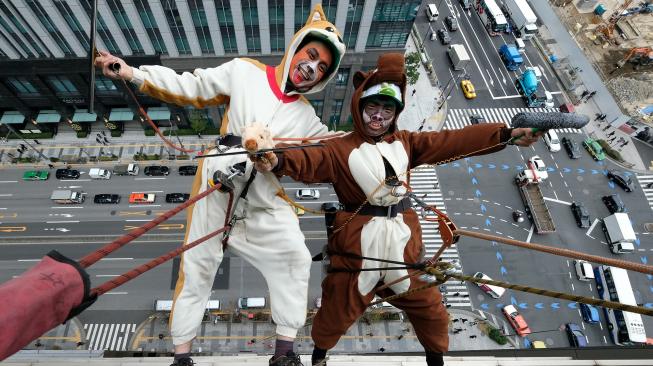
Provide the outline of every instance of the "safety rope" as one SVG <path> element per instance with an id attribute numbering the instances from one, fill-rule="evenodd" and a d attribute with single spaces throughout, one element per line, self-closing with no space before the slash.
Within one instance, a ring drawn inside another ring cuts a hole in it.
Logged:
<path id="1" fill-rule="evenodd" d="M 87 255 L 80 260 L 79 263 L 83 268 L 86 268 L 137 238 L 144 234 L 166 220 L 175 215 L 219 188 L 223 185 L 218 183 L 203 192 L 192 197 L 187 201 L 179 205 L 137 228 L 134 229 L 101 248 Z"/>
<path id="2" fill-rule="evenodd" d="M 227 225 L 200 238 L 192 242 L 171 251 L 152 260 L 129 271 L 122 274 L 117 277 L 102 284 L 92 289 L 90 294 L 102 295 L 116 288 L 163 263 L 194 247 L 215 236 L 226 231 L 231 226 Z"/>

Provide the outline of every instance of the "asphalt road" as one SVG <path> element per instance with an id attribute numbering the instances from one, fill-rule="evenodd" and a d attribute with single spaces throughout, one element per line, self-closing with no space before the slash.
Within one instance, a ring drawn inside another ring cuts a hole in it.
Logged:
<path id="1" fill-rule="evenodd" d="M 172 208 L 174 204 L 165 203 L 165 193 L 188 192 L 194 177 L 178 176 L 175 171 L 169 176 L 156 179 L 143 176 L 115 176 L 108 180 L 89 180 L 84 173 L 79 180 L 56 180 L 53 174 L 47 181 L 22 181 L 23 168 L 3 170 L 0 186 L 0 237 L 3 249 L 0 261 L 0 282 L 6 281 L 25 271 L 52 249 L 56 249 L 69 257 L 77 259 L 101 247 L 108 242 Z M 122 319 L 121 312 L 152 311 L 155 299 L 171 299 L 174 282 L 177 276 L 178 266 L 171 260 L 100 298 L 83 318 L 86 323 Z M 185 231 L 185 211 L 153 229 L 149 235 L 129 244 L 91 267 L 89 273 L 94 286 L 125 272 L 179 246 Z M 267 287 L 261 274 L 249 264 L 227 252 L 228 259 L 224 261 L 213 287 L 220 290 L 211 297 L 233 305 L 240 296 L 267 296 Z M 306 237 L 306 242 L 311 253 L 318 254 L 326 243 L 326 236 L 323 217 L 306 212 L 300 219 L 300 225 Z M 73 189 L 88 192 L 88 199 L 82 204 L 63 205 L 53 204 L 49 198 L 53 189 Z M 319 210 L 322 203 L 337 200 L 330 185 L 314 185 L 321 193 L 321 199 L 301 202 L 308 208 Z M 134 191 L 154 192 L 158 197 L 153 205 L 128 205 L 127 196 Z M 95 205 L 92 198 L 97 193 L 116 193 L 122 196 L 121 204 Z M 320 296 L 321 266 L 317 263 L 313 265 L 310 299 Z M 283 184 L 291 196 L 304 185 L 283 179 Z"/>
<path id="2" fill-rule="evenodd" d="M 539 66 L 543 72 L 542 82 L 545 88 L 554 95 L 554 106 L 562 103 L 561 93 L 555 76 L 534 45 L 529 41 L 525 42 L 524 64 L 516 71 L 508 71 L 499 57 L 498 48 L 504 44 L 514 44 L 515 38 L 512 34 L 502 34 L 493 37 L 489 35 L 475 10 L 465 11 L 457 0 L 443 0 L 438 2 L 440 14 L 436 21 L 429 23 L 422 9 L 416 19 L 416 26 L 425 42 L 428 54 L 432 58 L 434 67 L 443 88 L 443 95 L 450 93 L 451 97 L 448 101 L 448 108 L 526 107 L 514 85 L 514 80 L 529 66 Z M 459 29 L 449 33 L 452 40 L 450 44 L 463 44 L 472 59 L 465 71 L 454 71 L 446 52 L 448 45 L 442 45 L 439 39 L 430 40 L 431 32 L 445 27 L 444 19 L 451 14 L 458 20 Z M 476 88 L 477 98 L 472 100 L 465 99 L 459 85 L 461 78 L 466 73 Z"/>
<path id="3" fill-rule="evenodd" d="M 604 175 L 605 170 L 615 168 L 611 163 L 594 162 L 584 150 L 580 160 L 569 159 L 564 151 L 550 153 L 542 141 L 529 149 L 510 147 L 499 153 L 482 157 L 474 157 L 436 168 L 449 215 L 459 227 L 517 239 L 645 264 L 647 256 L 653 253 L 653 236 L 644 234 L 643 224 L 650 220 L 650 209 L 642 191 L 638 189 L 629 194 L 610 183 Z M 471 238 L 464 238 L 457 244 L 465 273 L 483 272 L 495 279 L 580 295 L 598 297 L 594 282 L 582 282 L 577 280 L 572 260 L 547 254 Z M 577 304 L 509 290 L 500 300 L 493 299 L 474 287 L 469 294 L 475 307 L 489 311 L 502 318 L 501 307 L 513 303 L 521 311 L 534 333 L 528 340 L 543 340 L 551 347 L 568 347 L 568 342 L 563 329 L 565 323 L 574 322 L 582 326 L 590 344 L 596 346 L 612 344 L 604 324 L 589 325 L 583 323 Z M 516 210 L 523 211 L 524 207 L 512 180 L 527 159 L 535 154 L 539 155 L 549 168 L 549 179 L 541 186 L 556 225 L 556 233 L 533 235 L 530 222 L 515 223 L 510 215 Z M 625 203 L 639 240 L 636 253 L 615 256 L 609 250 L 597 219 L 610 215 L 599 197 L 619 192 Z M 634 272 L 628 272 L 638 303 L 653 307 L 653 288 L 647 276 Z M 593 223 L 589 230 L 577 228 L 569 206 L 574 201 L 584 203 L 588 209 Z M 653 333 L 653 319 L 643 316 L 648 335 Z M 570 134 L 572 138 L 580 141 L 580 135 Z"/>

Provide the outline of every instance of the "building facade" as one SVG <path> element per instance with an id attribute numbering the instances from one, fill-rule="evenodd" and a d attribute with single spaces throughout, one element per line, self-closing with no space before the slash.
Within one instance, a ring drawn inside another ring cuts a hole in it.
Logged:
<path id="1" fill-rule="evenodd" d="M 146 126 L 138 117 L 137 107 L 126 91 L 131 86 L 95 74 L 95 114 L 89 113 L 90 62 L 88 58 L 92 0 L 0 0 L 0 124 L 9 124 L 25 133 L 51 131 L 70 128 L 83 132 L 105 127 L 117 131 Z M 159 64 L 182 72 L 219 65 L 235 57 L 250 57 L 271 65 L 277 64 L 294 33 L 303 26 L 312 7 L 321 1 L 306 0 L 98 0 L 96 47 L 124 58 L 129 65 Z M 308 98 L 323 121 L 333 127 L 349 121 L 349 99 L 352 92 L 352 77 L 355 72 L 374 68 L 378 55 L 387 52 L 403 52 L 421 2 L 417 0 L 322 0 L 321 4 L 327 17 L 338 28 L 347 47 L 347 52 L 336 77 L 325 90 Z M 216 129 L 224 111 L 221 107 L 197 111 L 192 108 L 166 105 L 138 93 L 139 102 L 160 126 L 190 127 L 192 116 L 200 116 Z"/>

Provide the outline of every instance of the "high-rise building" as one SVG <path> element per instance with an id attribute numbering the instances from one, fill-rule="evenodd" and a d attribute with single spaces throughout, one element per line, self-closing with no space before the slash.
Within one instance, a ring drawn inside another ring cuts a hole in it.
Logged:
<path id="1" fill-rule="evenodd" d="M 88 113 L 90 27 L 93 0 L 0 0 L 0 124 L 10 124 L 23 132 L 56 131 L 58 127 L 84 131 L 106 127 L 120 131 L 126 128 L 141 128 L 135 105 L 126 92 L 124 84 L 107 78 L 98 73 L 95 80 L 95 114 Z M 235 57 L 251 57 L 271 65 L 277 64 L 294 33 L 303 26 L 312 7 L 320 1 L 309 0 L 98 0 L 96 45 L 98 49 L 108 51 L 125 59 L 129 65 L 160 64 L 180 72 L 219 65 Z M 325 90 L 308 98 L 324 122 L 333 125 L 345 123 L 349 118 L 349 99 L 353 90 L 351 78 L 356 71 L 374 68 L 378 54 L 391 51 L 403 52 L 422 0 L 324 0 L 321 5 L 327 17 L 338 28 L 347 47 L 347 52 L 336 77 Z M 195 111 L 191 108 L 168 105 L 139 94 L 139 103 L 148 108 L 148 114 L 162 126 L 188 127 L 192 118 L 204 119 L 217 128 L 224 109 L 217 108 Z"/>

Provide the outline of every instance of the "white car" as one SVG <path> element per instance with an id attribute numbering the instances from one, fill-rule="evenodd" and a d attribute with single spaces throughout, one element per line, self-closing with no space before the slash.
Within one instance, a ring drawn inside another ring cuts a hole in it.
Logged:
<path id="1" fill-rule="evenodd" d="M 594 280 L 594 274 L 593 269 L 591 264 L 586 261 L 582 260 L 575 260 L 574 265 L 578 279 L 581 281 L 587 281 Z"/>
<path id="2" fill-rule="evenodd" d="M 296 199 L 301 200 L 305 200 L 310 199 L 317 200 L 320 198 L 320 194 L 318 190 L 316 189 L 300 189 L 296 191 Z"/>
<path id="3" fill-rule="evenodd" d="M 538 155 L 531 157 L 528 161 L 528 168 L 534 171 L 538 178 L 538 180 L 546 180 L 548 177 L 548 172 L 544 162 L 543 161 Z"/>
<path id="4" fill-rule="evenodd" d="M 492 297 L 496 299 L 500 298 L 504 294 L 506 290 L 504 288 L 492 285 L 487 284 L 477 283 L 480 289 Z M 487 280 L 492 280 L 490 277 L 481 272 L 478 272 L 474 274 L 475 279 L 476 278 Z"/>
<path id="5" fill-rule="evenodd" d="M 561 147 L 559 139 L 557 133 L 553 130 L 549 130 L 544 134 L 544 139 L 545 143 L 551 152 L 557 152 L 561 150 Z"/>

